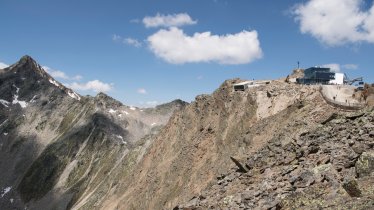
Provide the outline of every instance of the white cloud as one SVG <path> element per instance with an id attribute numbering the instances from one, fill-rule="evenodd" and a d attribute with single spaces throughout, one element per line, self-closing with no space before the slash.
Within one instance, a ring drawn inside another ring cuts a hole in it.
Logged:
<path id="1" fill-rule="evenodd" d="M 334 63 L 330 63 L 332 64 L 326 64 L 322 65 L 322 67 L 329 68 L 331 68 L 329 69 L 333 72 L 340 72 L 341 70 L 340 64 Z"/>
<path id="2" fill-rule="evenodd" d="M 182 30 L 175 27 L 166 30 L 162 29 L 147 38 L 152 53 L 170 63 L 177 64 L 203 62 L 217 62 L 221 64 L 243 64 L 251 62 L 262 57 L 262 51 L 260 47 L 260 43 L 258 39 L 258 35 L 256 31 L 245 31 L 235 34 L 229 34 L 220 36 L 218 35 L 212 35 L 210 32 L 196 33 L 192 36 L 186 35 Z"/>
<path id="3" fill-rule="evenodd" d="M 143 24 L 144 24 L 146 28 L 157 27 L 170 27 L 174 26 L 179 27 L 185 25 L 192 25 L 197 23 L 197 21 L 192 19 L 187 13 L 181 13 L 177 14 L 167 15 L 160 14 L 158 13 L 157 15 L 152 17 L 148 16 L 144 17 L 143 20 Z"/>
<path id="4" fill-rule="evenodd" d="M 147 91 L 143 88 L 139 88 L 137 91 L 137 93 L 142 94 L 147 94 Z"/>
<path id="5" fill-rule="evenodd" d="M 98 92 L 107 92 L 113 89 L 113 84 L 110 84 L 104 83 L 98 80 L 94 80 L 86 83 L 79 83 L 75 82 L 71 84 L 67 84 L 67 86 L 75 90 L 91 91 Z"/>
<path id="6" fill-rule="evenodd" d="M 140 23 L 140 20 L 138 19 L 132 19 L 131 18 L 130 23 Z"/>
<path id="7" fill-rule="evenodd" d="M 202 80 L 204 77 L 201 75 L 200 75 L 195 79 L 200 80 Z"/>
<path id="8" fill-rule="evenodd" d="M 324 67 L 329 68 L 332 70 L 330 71 L 337 72 L 341 72 L 341 69 L 352 70 L 354 70 L 358 68 L 358 65 L 354 64 L 347 64 L 341 65 L 337 63 L 332 63 L 328 64 L 325 64 L 321 66 Z"/>
<path id="9" fill-rule="evenodd" d="M 142 43 L 137 40 L 138 39 L 128 38 L 124 38 L 123 40 L 123 44 L 124 43 L 128 45 L 134 46 L 134 47 L 138 48 L 142 46 Z"/>
<path id="10" fill-rule="evenodd" d="M 78 80 L 82 79 L 82 76 L 78 75 L 71 77 L 70 77 L 64 73 L 65 72 L 59 70 L 55 70 L 47 66 L 43 66 L 42 68 L 54 78 L 56 79 L 73 80 Z"/>
<path id="11" fill-rule="evenodd" d="M 117 42 L 132 46 L 136 47 L 137 48 L 141 47 L 142 45 L 142 43 L 136 39 L 128 37 L 126 38 L 121 37 L 120 35 L 115 34 L 113 35 L 112 36 L 112 40 L 115 42 Z"/>
<path id="12" fill-rule="evenodd" d="M 0 69 L 3 69 L 8 67 L 10 65 L 8 65 L 4 63 L 0 62 Z"/>
<path id="13" fill-rule="evenodd" d="M 296 15 L 296 19 L 300 24 L 300 31 L 305 34 L 310 34 L 321 42 L 328 45 L 333 46 L 342 45 L 348 43 L 352 43 L 365 42 L 374 43 L 374 5 L 371 5 L 370 9 L 366 11 L 362 10 L 365 1 L 361 0 L 310 0 L 304 4 L 299 4 L 294 7 L 293 14 Z"/>
<path id="14" fill-rule="evenodd" d="M 121 41 L 122 39 L 122 37 L 116 34 L 113 34 L 112 36 L 112 40 L 115 41 Z"/>
<path id="15" fill-rule="evenodd" d="M 46 66 L 43 66 L 43 69 L 53 77 L 56 78 L 64 79 L 68 79 L 69 77 L 63 72 L 58 70 L 54 70 Z"/>
<path id="16" fill-rule="evenodd" d="M 73 77 L 70 78 L 73 80 L 77 80 L 78 81 L 82 79 L 83 77 L 81 75 L 77 75 Z"/>
<path id="17" fill-rule="evenodd" d="M 354 70 L 358 69 L 358 65 L 354 64 L 346 64 L 342 66 L 344 69 L 350 70 Z"/>

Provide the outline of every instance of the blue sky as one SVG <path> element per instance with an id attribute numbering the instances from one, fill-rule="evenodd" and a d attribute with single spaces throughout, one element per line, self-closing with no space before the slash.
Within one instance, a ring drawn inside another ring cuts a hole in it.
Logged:
<path id="1" fill-rule="evenodd" d="M 374 12 L 373 1 L 355 0 L 312 0 L 298 1 L 284 0 L 280 1 L 240 0 L 231 1 L 223 0 L 198 0 L 122 1 L 118 0 L 98 1 L 89 0 L 67 1 L 36 0 L 32 1 L 0 0 L 0 63 L 10 65 L 26 54 L 30 55 L 42 65 L 48 67 L 50 72 L 56 79 L 83 94 L 95 95 L 97 91 L 102 91 L 128 105 L 149 106 L 179 98 L 188 101 L 193 101 L 196 95 L 213 92 L 224 80 L 239 77 L 245 79 L 274 79 L 287 76 L 297 65 L 297 60 L 305 68 L 317 65 L 327 65 L 344 72 L 350 77 L 364 76 L 366 82 L 374 82 Z"/>

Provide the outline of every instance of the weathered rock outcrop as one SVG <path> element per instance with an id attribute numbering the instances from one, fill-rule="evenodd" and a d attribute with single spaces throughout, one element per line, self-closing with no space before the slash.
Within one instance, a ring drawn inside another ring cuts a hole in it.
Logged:
<path id="1" fill-rule="evenodd" d="M 239 172 L 234 169 L 217 177 L 217 182 L 195 197 L 188 203 L 179 206 L 178 209 L 274 209 L 323 209 L 327 208 L 340 209 L 371 209 L 374 205 L 374 181 L 373 154 L 374 138 L 372 133 L 374 126 L 374 110 L 366 110 L 356 115 L 335 115 L 323 124 L 318 125 L 316 129 L 311 129 L 303 133 L 298 137 L 284 143 L 284 137 L 277 135 L 258 151 L 242 162 L 248 168 L 248 172 Z"/>
<path id="2" fill-rule="evenodd" d="M 234 164 L 229 157 L 233 157 L 248 171 L 255 166 L 241 161 L 268 144 L 269 150 L 281 152 L 281 145 L 287 145 L 308 129 L 316 127 L 321 122 L 326 120 L 333 113 L 338 111 L 326 104 L 320 96 L 317 87 L 292 85 L 279 81 L 274 81 L 270 84 L 252 88 L 242 92 L 233 92 L 232 85 L 239 80 L 227 80 L 211 95 L 203 95 L 196 97 L 196 101 L 172 117 L 167 124 L 156 137 L 152 144 L 132 175 L 130 179 L 122 181 L 121 188 L 116 190 L 111 197 L 100 207 L 106 209 L 172 209 L 180 203 L 186 202 L 194 196 L 197 196 L 192 202 L 199 199 L 199 194 L 214 183 L 217 176 L 221 177 L 222 184 L 232 182 L 240 172 L 236 168 L 233 174 L 224 177 L 218 176 L 230 168 Z M 286 153 L 278 160 L 288 165 L 295 161 L 295 155 Z M 259 161 L 255 161 L 259 167 L 271 167 L 268 162 L 257 157 Z M 275 145 L 267 143 L 275 138 L 282 139 Z M 316 149 L 311 149 L 305 152 L 313 154 Z M 220 196 L 224 196 L 224 192 L 216 191 Z"/>

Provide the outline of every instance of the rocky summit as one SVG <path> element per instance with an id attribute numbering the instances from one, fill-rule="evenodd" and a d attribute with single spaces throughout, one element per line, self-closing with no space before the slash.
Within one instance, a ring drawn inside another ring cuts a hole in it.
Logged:
<path id="1" fill-rule="evenodd" d="M 82 96 L 67 88 L 53 78 L 29 56 L 24 56 L 15 64 L 0 71 L 0 187 L 1 192 L 0 203 L 0 209 L 65 209 L 76 208 L 85 203 L 85 199 L 94 197 L 100 200 L 105 197 L 101 194 L 115 185 L 116 176 L 125 175 L 125 170 L 119 171 L 124 164 L 127 171 L 137 162 L 132 153 L 142 153 L 152 136 L 156 135 L 167 121 L 174 111 L 181 109 L 188 103 L 178 100 L 152 108 L 143 109 L 126 106 L 101 92 L 96 97 Z"/>
<path id="2" fill-rule="evenodd" d="M 0 209 L 195 209 L 374 209 L 374 109 L 369 104 L 353 110 L 340 106 L 335 106 L 322 95 L 321 87 L 316 85 L 300 85 L 288 82 L 295 74 L 285 79 L 263 81 L 242 91 L 233 91 L 233 85 L 244 81 L 239 79 L 227 80 L 211 95 L 199 95 L 191 104 L 178 100 L 151 108 L 140 108 L 127 106 L 101 92 L 95 97 L 79 95 L 55 80 L 29 56 L 24 56 L 19 62 L 0 71 Z M 365 91 L 368 100 L 373 97 L 372 91 Z"/>

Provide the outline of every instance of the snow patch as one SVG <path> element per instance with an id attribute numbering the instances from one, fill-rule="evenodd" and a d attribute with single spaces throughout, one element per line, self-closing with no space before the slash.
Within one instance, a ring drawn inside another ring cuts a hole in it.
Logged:
<path id="1" fill-rule="evenodd" d="M 118 112 L 116 111 L 118 110 L 109 109 L 109 111 L 108 112 L 113 114 L 114 113 Z"/>
<path id="2" fill-rule="evenodd" d="M 80 96 L 78 94 L 71 90 L 70 90 L 67 92 L 70 97 L 79 101 L 80 100 Z"/>
<path id="3" fill-rule="evenodd" d="M 145 110 L 140 110 L 142 112 Z"/>
<path id="4" fill-rule="evenodd" d="M 9 134 L 7 133 L 3 133 L 4 136 L 7 136 Z"/>
<path id="5" fill-rule="evenodd" d="M 155 126 L 156 124 L 157 123 L 152 123 L 151 126 Z"/>
<path id="6" fill-rule="evenodd" d="M 8 192 L 11 192 L 9 191 L 13 188 L 11 187 L 7 187 L 3 189 L 1 195 L 2 199 Z"/>
<path id="7" fill-rule="evenodd" d="M 1 99 L 0 98 L 0 102 L 3 106 L 8 107 L 9 107 L 9 103 L 11 103 L 5 100 Z"/>
<path id="8" fill-rule="evenodd" d="M 116 135 L 117 138 L 120 139 L 122 144 L 127 144 L 127 142 L 123 140 L 123 137 L 119 135 Z"/>
<path id="9" fill-rule="evenodd" d="M 121 118 L 122 116 L 122 114 L 120 114 L 117 116 Z"/>
<path id="10" fill-rule="evenodd" d="M 33 103 L 36 102 L 35 99 L 37 96 L 38 95 L 34 95 L 33 97 L 29 102 L 29 103 Z"/>
<path id="11" fill-rule="evenodd" d="M 49 79 L 49 82 L 57 87 L 61 88 L 59 87 L 61 86 L 57 83 L 58 82 L 52 79 Z"/>
<path id="12" fill-rule="evenodd" d="M 131 105 L 130 110 L 134 110 L 132 111 L 136 110 L 136 107 L 132 107 Z"/>
<path id="13" fill-rule="evenodd" d="M 14 199 L 12 197 L 10 200 L 10 203 L 13 203 Z"/>
<path id="14" fill-rule="evenodd" d="M 18 96 L 19 98 L 18 93 L 20 88 L 19 88 L 14 85 L 13 85 L 16 89 L 16 95 L 13 96 L 14 98 L 12 102 L 12 104 L 16 104 L 18 103 L 22 108 L 26 108 L 27 107 L 27 103 L 26 101 L 22 101 L 18 100 Z"/>
<path id="15" fill-rule="evenodd" d="M 127 115 L 129 115 L 129 113 L 125 111 L 122 112 L 125 113 Z"/>
<path id="16" fill-rule="evenodd" d="M 1 123 L 0 126 L 1 127 L 9 120 L 7 119 Z"/>

